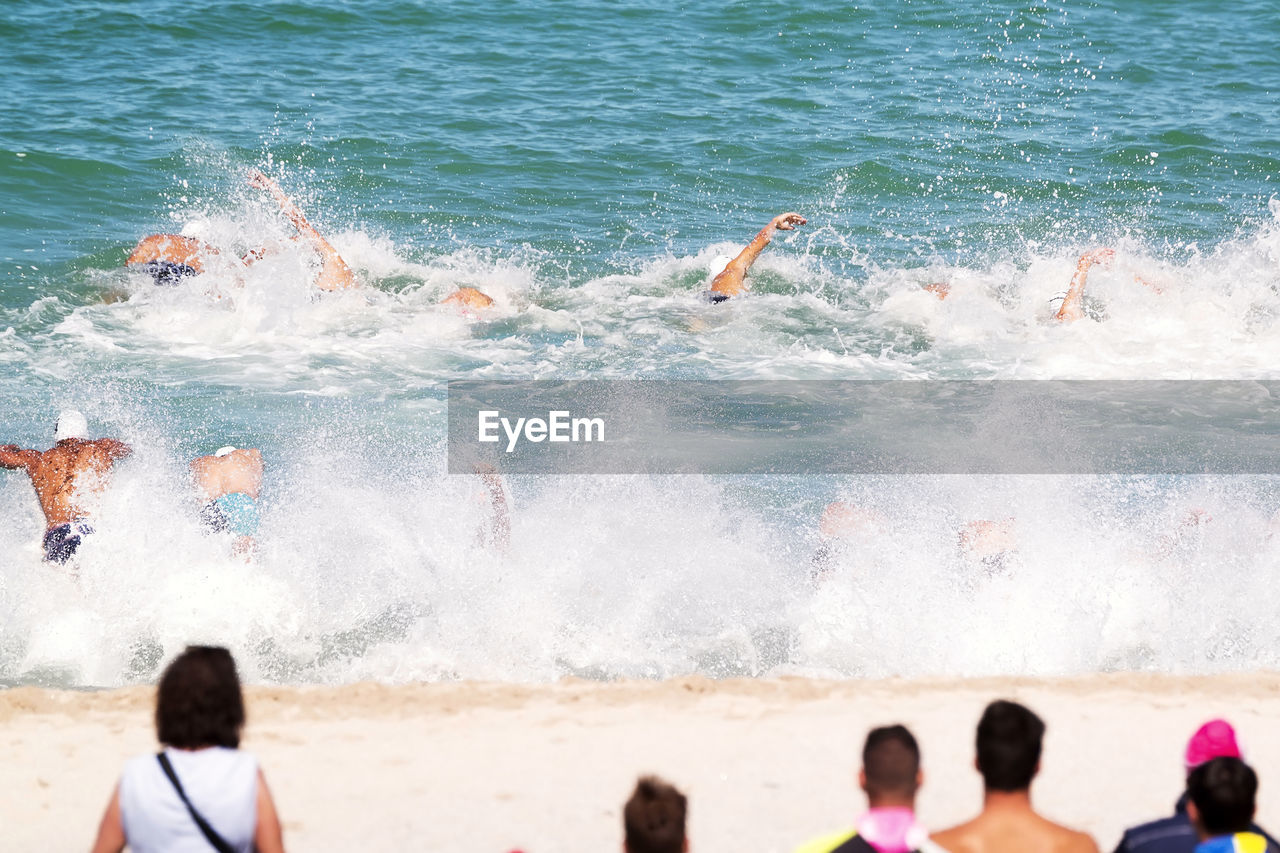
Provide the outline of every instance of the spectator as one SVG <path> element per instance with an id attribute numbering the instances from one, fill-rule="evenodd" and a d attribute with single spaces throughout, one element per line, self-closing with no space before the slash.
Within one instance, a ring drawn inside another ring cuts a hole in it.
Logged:
<path id="1" fill-rule="evenodd" d="M 928 840 L 927 831 L 915 821 L 914 806 L 916 794 L 923 781 L 920 765 L 920 752 L 914 736 L 902 724 L 872 729 L 867 737 L 862 754 L 862 768 L 858 775 L 859 785 L 867 796 L 869 809 L 856 823 L 854 829 L 815 839 L 799 847 L 795 853 L 908 853 L 912 851 L 939 851 L 938 847 Z"/>
<path id="2" fill-rule="evenodd" d="M 93 853 L 119 853 L 127 843 L 133 853 L 205 853 L 209 850 L 278 853 L 283 851 L 281 827 L 270 792 L 254 757 L 237 749 L 246 715 L 234 659 L 225 648 L 190 646 L 166 668 L 157 690 L 156 719 L 158 739 L 165 749 L 158 755 L 143 755 L 127 762 L 101 822 Z"/>
<path id="3" fill-rule="evenodd" d="M 1058 853 L 1098 853 L 1096 843 L 1089 835 L 1054 823 L 1037 814 L 1031 805 L 1030 786 L 1039 769 L 1045 725 L 1032 711 L 1016 703 L 996 700 L 987 707 L 978 725 L 976 741 L 976 765 L 983 778 L 985 793 L 982 813 L 969 822 L 935 835 L 933 839 L 937 845 L 952 853 L 1024 853 L 1028 851 L 1054 851 Z"/>
<path id="4" fill-rule="evenodd" d="M 1115 853 L 1193 853 L 1199 840 L 1188 813 L 1189 794 L 1185 790 L 1175 805 L 1175 812 L 1173 816 L 1145 823 L 1125 831 Z M 1185 752 L 1184 765 L 1188 777 L 1199 765 L 1219 757 L 1242 758 L 1234 729 L 1225 719 L 1214 719 L 1202 725 L 1189 740 Z M 1276 841 L 1256 825 L 1250 825 L 1250 831 L 1265 837 L 1276 847 Z"/>
<path id="5" fill-rule="evenodd" d="M 624 852 L 629 853 L 687 853 L 689 847 L 686 832 L 687 798 L 673 786 L 654 776 L 640 778 L 633 793 L 624 808 Z"/>
<path id="6" fill-rule="evenodd" d="M 1251 768 L 1237 757 L 1219 757 L 1203 763 L 1193 769 L 1187 779 L 1188 814 L 1200 841 L 1194 853 L 1276 853 L 1277 847 L 1269 838 L 1251 831 L 1252 821 L 1256 808 L 1257 776 Z"/>

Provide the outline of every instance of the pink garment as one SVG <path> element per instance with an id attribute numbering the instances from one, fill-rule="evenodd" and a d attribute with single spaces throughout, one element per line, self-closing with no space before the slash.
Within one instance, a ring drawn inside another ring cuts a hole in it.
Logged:
<path id="1" fill-rule="evenodd" d="M 1238 745 L 1233 727 L 1224 719 L 1214 719 L 1205 723 L 1197 730 L 1188 743 L 1185 755 L 1185 766 L 1188 771 L 1201 764 L 1218 757 L 1242 758 L 1241 752 Z"/>
<path id="2" fill-rule="evenodd" d="M 856 822 L 857 834 L 881 853 L 908 853 L 919 848 L 927 839 L 928 835 L 924 827 L 917 823 L 912 809 L 900 807 L 892 808 L 872 808 Z"/>

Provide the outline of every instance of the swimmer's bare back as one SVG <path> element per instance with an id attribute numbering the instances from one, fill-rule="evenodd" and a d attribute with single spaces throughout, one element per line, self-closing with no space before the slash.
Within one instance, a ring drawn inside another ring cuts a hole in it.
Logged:
<path id="1" fill-rule="evenodd" d="M 220 457 L 213 455 L 199 457 L 190 463 L 190 468 L 196 488 L 205 502 L 233 493 L 244 493 L 257 500 L 259 496 L 264 472 L 264 462 L 260 450 L 253 448 L 240 448 Z"/>
<path id="2" fill-rule="evenodd" d="M 763 250 L 771 241 L 776 231 L 794 230 L 795 227 L 807 224 L 807 220 L 798 213 L 788 212 L 775 217 L 753 239 L 713 280 L 710 288 L 711 292 L 727 298 L 745 293 L 747 289 L 744 280 L 748 271 Z"/>
<path id="3" fill-rule="evenodd" d="M 116 439 L 105 438 L 95 440 L 65 439 L 46 451 L 24 450 L 12 445 L 0 446 L 0 467 L 8 469 L 24 469 L 30 477 L 49 528 L 88 517 L 90 513 L 78 501 L 100 492 L 114 463 L 128 456 L 132 449 Z M 81 486 L 85 476 L 99 477 L 97 487 L 82 491 Z"/>
<path id="4" fill-rule="evenodd" d="M 482 310 L 493 306 L 494 300 L 486 294 L 472 287 L 461 287 L 441 300 L 441 304 L 457 306 L 464 309 Z"/>
<path id="5" fill-rule="evenodd" d="M 143 238 L 132 251 L 126 261 L 126 265 L 132 265 L 156 262 L 164 262 L 189 267 L 197 273 L 204 272 L 204 258 L 218 254 L 217 248 L 194 238 L 171 234 L 154 234 Z"/>

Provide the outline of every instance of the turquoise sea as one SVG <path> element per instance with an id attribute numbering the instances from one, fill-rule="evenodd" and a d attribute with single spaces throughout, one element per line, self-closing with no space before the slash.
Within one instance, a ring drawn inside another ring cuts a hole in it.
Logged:
<path id="1" fill-rule="evenodd" d="M 513 542 L 505 555 L 475 543 L 486 505 L 474 482 L 444 474 L 444 393 L 450 378 L 818 379 L 1277 378 L 1280 344 L 1280 5 L 1274 0 L 1033 4 L 912 2 L 806 4 L 631 2 L 96 2 L 17 0 L 0 6 L 0 441 L 46 448 L 57 411 L 71 406 L 138 449 L 106 494 L 100 531 L 73 581 L 40 563 L 41 514 L 21 473 L 0 474 L 0 681 L 98 685 L 150 679 L 159 657 L 194 639 L 231 644 L 255 681 L 325 681 L 805 672 L 844 675 L 1080 672 L 1122 667 L 1184 672 L 1280 666 L 1275 592 L 1263 580 L 1280 559 L 1275 482 L 1263 477 L 1099 482 L 1075 478 L 835 480 L 797 470 L 775 478 L 512 478 Z M 262 446 L 268 461 L 261 554 L 253 567 L 227 561 L 225 544 L 202 533 L 184 483 L 186 460 L 227 443 Z M 153 232 L 181 232 L 229 249 L 284 247 L 244 278 L 163 289 L 121 267 L 135 241 Z M 244 173 L 255 166 L 273 175 L 358 272 L 360 290 L 321 296 L 309 286 L 310 257 Z M 804 213 L 810 224 L 775 241 L 752 271 L 753 295 L 719 307 L 698 300 L 715 263 L 786 209 Z M 823 505 L 837 497 L 875 508 L 879 530 L 849 546 L 834 577 L 815 589 L 807 575 Z M 957 530 L 973 519 L 1017 518 L 1020 565 L 996 578 L 973 573 L 956 549 Z M 1065 288 L 1082 250 L 1114 246 L 1117 261 L 1089 279 L 1095 318 L 1065 326 L 1048 321 L 1047 299 Z M 438 305 L 457 286 L 479 287 L 498 303 L 478 317 Z M 925 612 L 937 632 L 907 631 L 907 615 Z M 945 302 L 921 289 L 934 281 L 952 286 Z"/>

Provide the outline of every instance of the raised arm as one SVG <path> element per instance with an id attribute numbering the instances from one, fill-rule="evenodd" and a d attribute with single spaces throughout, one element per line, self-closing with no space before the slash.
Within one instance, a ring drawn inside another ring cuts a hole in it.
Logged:
<path id="1" fill-rule="evenodd" d="M 26 469 L 30 463 L 39 459 L 39 453 L 33 450 L 24 450 L 13 444 L 0 446 L 0 468 L 9 469 Z"/>
<path id="2" fill-rule="evenodd" d="M 322 257 L 323 263 L 321 272 L 315 283 L 320 289 L 333 291 L 353 287 L 356 283 L 354 274 L 332 245 L 326 241 L 307 220 L 300 210 L 275 182 L 257 169 L 251 169 L 248 176 L 250 186 L 267 191 L 280 207 L 282 212 L 304 238 L 309 240 Z"/>
<path id="3" fill-rule="evenodd" d="M 764 249 L 771 241 L 776 231 L 792 230 L 797 226 L 806 224 L 807 220 L 797 213 L 789 212 L 776 217 L 758 233 L 755 237 L 712 281 L 711 292 L 730 296 L 742 294 L 746 289 L 743 281 L 747 272 Z"/>
<path id="4" fill-rule="evenodd" d="M 1077 267 L 1062 303 L 1054 318 L 1061 322 L 1072 322 L 1084 317 L 1083 303 L 1084 291 L 1089 270 L 1096 264 L 1109 265 L 1114 257 L 1114 249 L 1103 248 L 1089 251 L 1080 256 Z"/>

